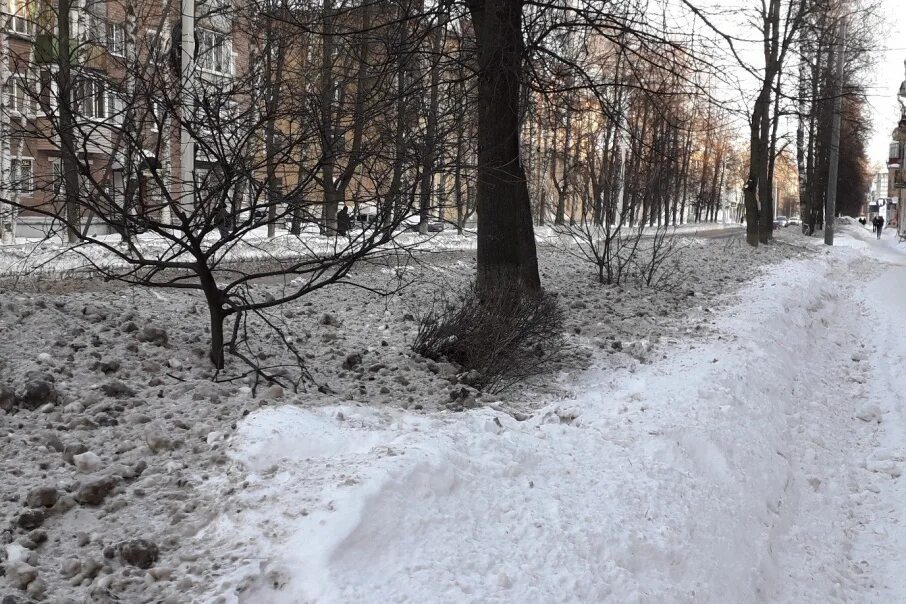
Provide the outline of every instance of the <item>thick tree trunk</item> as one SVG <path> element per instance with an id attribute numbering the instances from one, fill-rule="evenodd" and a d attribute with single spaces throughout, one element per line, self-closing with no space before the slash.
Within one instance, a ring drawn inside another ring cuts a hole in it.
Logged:
<path id="1" fill-rule="evenodd" d="M 766 123 L 770 106 L 770 83 L 765 83 L 755 104 L 750 124 L 750 158 L 748 179 L 744 188 L 744 195 L 746 214 L 746 238 L 748 243 L 753 246 L 757 246 L 760 240 L 761 213 L 765 210 L 759 206 L 759 201 L 763 201 L 763 189 L 770 186 L 768 179 L 768 165 L 769 141 L 767 137 L 769 132 Z"/>
<path id="2" fill-rule="evenodd" d="M 477 283 L 480 290 L 517 288 L 528 293 L 541 291 L 528 188 L 520 156 L 520 121 L 519 116 L 520 80 L 524 50 L 522 31 L 522 0 L 469 0 L 469 6 L 478 42 L 478 185 L 477 198 L 478 226 L 477 254 L 478 268 Z"/>

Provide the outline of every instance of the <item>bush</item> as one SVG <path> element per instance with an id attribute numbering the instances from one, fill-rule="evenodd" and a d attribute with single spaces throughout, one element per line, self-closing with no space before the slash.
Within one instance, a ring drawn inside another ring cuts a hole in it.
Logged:
<path id="1" fill-rule="evenodd" d="M 678 271 L 680 255 L 690 240 L 675 236 L 675 227 L 667 225 L 650 227 L 643 223 L 638 223 L 634 226 L 612 225 L 597 225 L 586 220 L 573 224 L 556 227 L 555 232 L 562 237 L 564 252 L 582 261 L 594 265 L 600 284 L 612 285 L 633 284 L 659 288 L 673 287 L 678 281 L 680 276 Z"/>
<path id="2" fill-rule="evenodd" d="M 446 360 L 460 365 L 469 375 L 469 386 L 492 393 L 499 392 L 526 378 L 543 373 L 548 362 L 562 350 L 563 313 L 556 299 L 548 294 L 527 295 L 501 290 L 478 292 L 474 286 L 465 292 L 458 304 L 438 303 L 425 315 L 420 318 L 418 332 L 413 345 L 414 351 L 433 360 Z"/>

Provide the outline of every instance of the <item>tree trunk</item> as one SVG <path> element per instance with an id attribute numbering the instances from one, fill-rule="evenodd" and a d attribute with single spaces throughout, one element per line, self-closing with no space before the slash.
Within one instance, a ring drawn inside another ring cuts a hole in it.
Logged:
<path id="1" fill-rule="evenodd" d="M 79 177 L 78 159 L 76 155 L 76 143 L 74 134 L 75 114 L 73 103 L 73 85 L 71 69 L 71 39 L 70 24 L 71 0 L 60 0 L 57 24 L 58 35 L 57 78 L 59 98 L 58 111 L 60 144 L 61 150 L 61 168 L 63 175 L 67 230 L 67 240 L 69 244 L 78 243 L 80 236 Z"/>
<path id="2" fill-rule="evenodd" d="M 429 100 L 425 126 L 425 135 L 422 172 L 420 187 L 419 230 L 422 235 L 427 235 L 434 173 L 438 154 L 438 144 L 437 125 L 439 114 L 440 60 L 446 18 L 442 17 L 439 22 L 434 28 L 431 38 L 431 55 L 429 71 Z"/>
<path id="3" fill-rule="evenodd" d="M 802 220 L 803 233 L 806 229 L 805 222 L 808 211 L 809 188 L 810 184 L 806 167 L 806 140 L 805 135 L 807 114 L 810 113 L 808 96 L 807 65 L 810 55 L 807 48 L 806 37 L 804 31 L 800 35 L 800 52 L 801 56 L 798 74 L 798 87 L 799 97 L 796 137 L 796 155 L 799 190 L 799 214 Z"/>
<path id="4" fill-rule="evenodd" d="M 265 144 L 268 216 L 267 231 L 267 238 L 273 238 L 276 234 L 277 202 L 281 193 L 276 173 L 277 169 L 277 157 L 278 150 L 275 141 L 276 133 L 278 108 L 281 100 L 283 76 L 285 45 L 282 40 L 277 41 L 273 30 L 275 25 L 273 19 L 268 18 L 265 30 L 265 80 L 268 88 L 265 92 L 266 96 L 265 114 Z M 235 213 L 238 207 L 234 207 L 230 210 Z M 274 48 L 276 44 L 276 54 Z"/>
<path id="5" fill-rule="evenodd" d="M 541 290 L 528 189 L 520 155 L 520 121 L 519 117 L 520 81 L 524 51 L 522 32 L 522 0 L 469 0 L 469 6 L 478 43 L 478 182 L 477 201 L 478 223 L 477 258 L 478 268 L 477 283 L 479 290 L 506 288 L 535 294 Z"/>
<path id="6" fill-rule="evenodd" d="M 209 312 L 211 336 L 209 352 L 209 358 L 216 369 L 223 369 L 225 364 L 224 351 L 224 330 L 223 325 L 226 317 L 226 313 L 223 307 L 224 303 L 223 294 L 217 286 L 216 281 L 205 263 L 199 262 L 196 269 L 202 289 L 204 293 Z"/>
<path id="7" fill-rule="evenodd" d="M 456 207 L 457 217 L 457 231 L 459 235 L 463 234 L 466 212 L 462 191 L 462 164 L 464 155 L 463 153 L 464 121 L 462 116 L 458 116 L 457 121 L 456 144 L 454 171 L 454 202 Z"/>

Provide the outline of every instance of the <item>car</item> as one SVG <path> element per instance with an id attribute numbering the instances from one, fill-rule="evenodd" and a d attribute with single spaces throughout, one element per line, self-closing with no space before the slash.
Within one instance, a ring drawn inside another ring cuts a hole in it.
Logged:
<path id="1" fill-rule="evenodd" d="M 420 217 L 417 215 L 413 215 L 408 217 L 402 221 L 402 226 L 404 231 L 413 232 L 420 232 Z M 427 225 L 427 232 L 442 232 L 444 229 L 444 222 L 436 218 L 429 217 Z"/>
<path id="2" fill-rule="evenodd" d="M 781 228 L 786 227 L 789 221 L 786 216 L 775 216 L 773 223 L 773 228 Z"/>
<path id="3" fill-rule="evenodd" d="M 801 220 L 797 217 L 793 217 L 788 220 L 786 226 L 797 226 L 801 225 Z"/>

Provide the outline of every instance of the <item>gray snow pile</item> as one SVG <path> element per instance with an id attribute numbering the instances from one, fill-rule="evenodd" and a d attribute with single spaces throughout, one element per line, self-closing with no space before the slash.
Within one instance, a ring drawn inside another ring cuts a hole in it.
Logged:
<path id="1" fill-rule="evenodd" d="M 234 555 L 209 553 L 197 535 L 234 506 L 266 505 L 242 497 L 227 449 L 242 419 L 260 409 L 292 405 L 311 408 L 341 405 L 424 417 L 426 422 L 474 407 L 491 407 L 521 421 L 556 398 L 568 401 L 580 390 L 580 369 L 629 370 L 663 356 L 664 344 L 711 333 L 713 308 L 730 301 L 735 290 L 767 266 L 806 251 L 784 243 L 752 250 L 734 238 L 727 240 L 692 240 L 681 260 L 682 278 L 663 290 L 598 286 L 592 268 L 548 247 L 541 246 L 542 281 L 567 310 L 566 352 L 551 364 L 550 372 L 492 398 L 469 387 L 464 368 L 419 357 L 409 350 L 420 314 L 433 302 L 465 287 L 474 272 L 474 253 L 467 251 L 424 254 L 421 263 L 406 266 L 362 265 L 352 278 L 364 284 L 399 282 L 401 275 L 412 284 L 389 297 L 351 286 L 322 290 L 280 309 L 280 321 L 304 356 L 317 385 L 292 390 L 254 382 L 234 358 L 217 377 L 207 361 L 207 314 L 201 298 L 183 291 L 152 291 L 92 280 L 9 281 L 0 284 L 0 490 L 0 596 L 4 602 L 209 602 L 211 587 L 237 563 Z M 259 358 L 274 361 L 287 353 L 277 337 L 252 325 Z"/>

